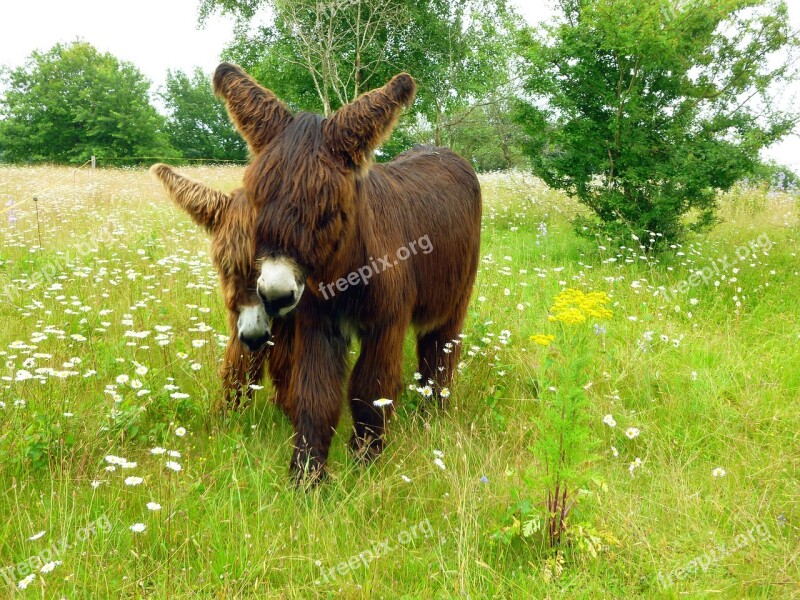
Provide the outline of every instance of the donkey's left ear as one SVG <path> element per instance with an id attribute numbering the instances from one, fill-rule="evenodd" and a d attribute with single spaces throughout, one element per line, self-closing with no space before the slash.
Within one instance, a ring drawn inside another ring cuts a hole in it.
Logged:
<path id="1" fill-rule="evenodd" d="M 373 150 L 388 138 L 404 108 L 408 107 L 413 103 L 417 87 L 412 77 L 405 72 L 396 76 L 384 86 L 364 94 L 353 102 L 341 108 L 325 122 L 325 134 L 332 150 L 353 167 L 360 168 L 367 166 L 371 160 Z"/>

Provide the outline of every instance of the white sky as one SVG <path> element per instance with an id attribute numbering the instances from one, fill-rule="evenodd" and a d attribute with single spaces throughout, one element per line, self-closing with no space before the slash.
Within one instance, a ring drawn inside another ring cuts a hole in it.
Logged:
<path id="1" fill-rule="evenodd" d="M 197 28 L 198 0 L 138 0 L 134 1 L 92 0 L 3 0 L 2 15 L 0 22 L 0 66 L 20 67 L 33 50 L 48 50 L 58 42 L 70 42 L 80 37 L 104 52 L 110 52 L 119 58 L 133 63 L 157 86 L 163 84 L 168 69 L 181 69 L 187 72 L 198 66 L 209 73 L 218 65 L 220 52 L 232 37 L 232 21 L 215 16 L 202 30 Z M 793 167 L 800 173 L 800 135 L 795 135 L 765 152 L 768 157 Z M 551 4 L 550 0 L 511 0 L 530 23 L 547 19 Z M 787 0 L 795 30 L 800 29 L 800 0 Z M 800 82 L 785 96 L 800 95 Z"/>

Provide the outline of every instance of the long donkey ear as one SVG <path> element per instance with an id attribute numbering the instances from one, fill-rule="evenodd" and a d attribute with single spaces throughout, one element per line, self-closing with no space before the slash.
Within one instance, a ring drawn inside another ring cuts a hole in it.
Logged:
<path id="1" fill-rule="evenodd" d="M 325 134 L 333 151 L 343 157 L 351 166 L 362 168 L 368 165 L 372 157 L 372 151 L 389 137 L 404 108 L 412 105 L 416 91 L 416 86 L 412 77 L 405 72 L 396 76 L 384 86 L 364 94 L 354 101 L 338 110 L 325 124 Z"/>
<path id="2" fill-rule="evenodd" d="M 231 197 L 223 193 L 208 187 L 201 183 L 181 175 L 167 165 L 159 163 L 150 167 L 150 173 L 162 183 L 172 200 L 181 208 L 190 215 L 193 221 L 204 228 L 211 233 L 217 224 L 220 212 L 225 210 L 230 203 Z"/>
<path id="3" fill-rule="evenodd" d="M 249 145 L 254 154 L 264 149 L 275 136 L 282 131 L 292 119 L 290 111 L 272 92 L 261 86 L 239 67 L 226 62 L 218 66 L 213 77 L 213 92 L 225 100 L 227 110 L 236 127 Z"/>

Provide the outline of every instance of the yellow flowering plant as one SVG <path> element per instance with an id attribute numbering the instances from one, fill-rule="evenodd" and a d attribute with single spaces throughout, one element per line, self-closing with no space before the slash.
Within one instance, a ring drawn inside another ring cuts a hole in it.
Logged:
<path id="1" fill-rule="evenodd" d="M 555 295 L 547 320 L 561 329 L 561 334 L 537 334 L 530 336 L 530 342 L 548 349 L 534 379 L 534 394 L 541 403 L 542 413 L 536 424 L 538 431 L 537 439 L 529 449 L 537 459 L 523 476 L 527 488 L 541 495 L 547 511 L 543 515 L 538 507 L 542 504 L 520 493 L 521 499 L 509 512 L 511 524 L 498 536 L 509 541 L 512 537 L 531 538 L 539 535 L 548 547 L 558 552 L 571 545 L 580 551 L 583 547 L 581 531 L 592 525 L 584 523 L 577 524 L 573 533 L 569 526 L 572 510 L 580 498 L 586 496 L 586 489 L 599 480 L 592 471 L 597 440 L 592 434 L 590 402 L 586 392 L 592 367 L 598 363 L 594 339 L 604 329 L 597 326 L 597 321 L 612 318 L 611 299 L 606 293 L 566 289 Z M 594 335 L 580 324 L 595 323 Z"/>

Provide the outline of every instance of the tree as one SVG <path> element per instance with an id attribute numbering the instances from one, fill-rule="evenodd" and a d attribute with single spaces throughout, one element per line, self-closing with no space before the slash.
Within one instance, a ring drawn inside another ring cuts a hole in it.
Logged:
<path id="1" fill-rule="evenodd" d="M 596 217 L 581 229 L 630 240 L 632 234 L 645 241 L 675 241 L 684 233 L 683 217 L 690 211 L 697 213 L 696 227 L 706 227 L 713 223 L 717 196 L 759 166 L 759 150 L 791 132 L 798 116 L 775 109 L 769 93 L 795 76 L 790 67 L 797 42 L 789 29 L 786 4 L 772 0 L 668 0 L 649 2 L 634 0 L 560 0 L 561 20 L 538 35 L 532 31 L 525 32 L 525 87 L 530 100 L 521 106 L 518 117 L 530 139 L 526 149 L 536 174 L 551 186 L 568 191 L 591 209 Z"/>
<path id="2" fill-rule="evenodd" d="M 160 94 L 169 113 L 166 125 L 166 131 L 173 147 L 181 153 L 184 158 L 207 158 L 217 160 L 245 160 L 247 156 L 247 145 L 232 126 L 225 110 L 224 104 L 213 96 L 210 77 L 197 68 L 191 78 L 180 70 L 168 72 L 165 89 Z"/>
<path id="3" fill-rule="evenodd" d="M 163 130 L 164 121 L 149 102 L 149 83 L 132 64 L 120 61 L 111 54 L 101 54 L 88 43 L 78 41 L 69 45 L 58 44 L 47 52 L 33 52 L 23 66 L 11 71 L 8 77 L 8 88 L 0 106 L 0 144 L 4 149 L 4 161 L 46 161 L 76 163 L 84 162 L 94 155 L 107 159 L 154 155 L 168 158 L 174 156 Z"/>
<path id="4" fill-rule="evenodd" d="M 229 49 L 233 58 L 258 75 L 255 63 L 261 62 L 270 75 L 278 75 L 276 84 L 271 84 L 273 91 L 282 92 L 281 83 L 288 83 L 292 96 L 304 87 L 308 92 L 296 94 L 303 108 L 316 108 L 328 116 L 336 108 L 350 102 L 364 91 L 383 83 L 375 77 L 382 69 L 385 73 L 391 33 L 406 21 L 403 0 L 233 0 L 203 0 L 201 4 L 201 20 L 216 9 L 236 15 L 239 42 Z M 272 18 L 267 24 L 250 26 L 260 4 L 272 9 Z"/>
<path id="5" fill-rule="evenodd" d="M 399 72 L 406 71 L 414 76 L 418 85 L 417 100 L 412 111 L 400 124 L 399 134 L 407 133 L 420 115 L 427 126 L 420 131 L 436 144 L 445 143 L 451 116 L 473 104 L 496 96 L 496 90 L 508 81 L 512 40 L 520 19 L 502 0 L 201 0 L 200 21 L 218 9 L 237 18 L 237 40 L 225 53 L 227 58 L 237 62 L 295 108 L 329 114 L 367 90 L 382 84 Z M 387 156 L 395 153 L 396 145 L 390 141 L 390 147 L 383 147 Z M 262 22 L 259 9 L 270 8 L 269 16 Z"/>
<path id="6" fill-rule="evenodd" d="M 478 172 L 505 170 L 525 166 L 525 161 L 522 151 L 524 136 L 519 125 L 512 120 L 513 106 L 510 99 L 502 96 L 480 105 L 473 105 L 455 114 L 450 118 L 446 128 L 448 143 L 454 150 L 463 156 L 470 157 L 474 167 Z"/>

